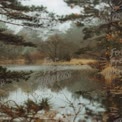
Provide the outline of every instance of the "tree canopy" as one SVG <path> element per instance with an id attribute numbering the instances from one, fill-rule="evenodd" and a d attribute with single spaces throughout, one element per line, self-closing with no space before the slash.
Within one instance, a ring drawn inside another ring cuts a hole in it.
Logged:
<path id="1" fill-rule="evenodd" d="M 118 17 L 120 18 L 121 7 L 122 3 L 121 0 L 116 1 L 114 0 L 106 0 L 108 1 L 102 0 L 103 1 L 95 0 L 91 1 L 89 0 L 85 1 L 81 0 L 78 1 L 74 0 L 66 0 L 67 4 L 71 7 L 78 5 L 83 8 L 84 8 L 84 12 L 82 12 L 79 14 L 76 13 L 74 14 L 63 16 L 56 16 L 54 13 L 48 12 L 46 8 L 42 6 L 25 6 L 21 4 L 21 1 L 15 0 L 1 0 L 0 3 L 0 22 L 8 24 L 31 28 L 50 28 L 50 27 L 55 25 L 57 21 L 58 22 L 62 22 L 63 23 L 67 21 L 73 21 L 78 27 L 82 27 L 86 22 L 86 25 L 95 19 L 100 19 L 98 20 L 102 22 L 99 25 L 98 23 L 99 26 L 91 24 L 89 27 L 83 29 L 84 37 L 85 40 L 91 37 L 90 35 L 93 35 L 98 36 L 98 34 L 105 33 L 105 30 L 108 34 L 110 32 L 110 28 L 114 29 L 121 31 L 122 29 L 121 24 L 121 20 L 118 19 Z M 0 28 L 0 34 L 1 38 L 0 41 L 2 41 L 7 44 L 17 45 L 21 45 L 35 47 L 37 46 L 31 42 L 26 42 L 26 40 L 22 37 L 18 35 L 16 35 L 12 33 L 8 33 L 4 28 Z M 103 3 L 105 3 L 103 8 L 102 9 L 95 6 L 102 6 Z M 100 29 L 100 31 L 99 32 L 96 30 Z M 92 28 L 94 25 L 94 29 Z"/>
<path id="2" fill-rule="evenodd" d="M 54 16 L 53 13 L 49 13 L 46 9 L 45 7 L 41 6 L 30 6 L 32 7 L 22 5 L 21 2 L 22 1 L 14 0 L 1 0 L 0 3 L 0 22 L 7 24 L 10 24 L 18 26 L 26 27 L 31 28 L 46 28 L 52 26 L 54 20 Z M 26 42 L 23 37 L 16 35 L 12 33 L 8 33 L 6 29 L 1 27 L 0 30 L 0 37 L 1 37 L 0 41 L 3 41 L 5 43 L 15 45 L 19 45 L 35 47 L 35 45 L 31 42 Z"/>

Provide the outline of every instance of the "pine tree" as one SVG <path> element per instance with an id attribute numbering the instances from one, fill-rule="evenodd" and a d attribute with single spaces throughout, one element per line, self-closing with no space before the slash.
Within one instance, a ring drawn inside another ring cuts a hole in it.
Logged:
<path id="1" fill-rule="evenodd" d="M 6 25 L 7 24 L 8 24 L 25 27 L 26 28 L 44 28 L 52 26 L 53 22 L 54 20 L 55 22 L 54 14 L 48 12 L 45 7 L 41 6 L 36 6 L 38 7 L 33 6 L 29 7 L 28 6 L 24 6 L 17 0 L 0 0 L 0 24 Z M 23 46 L 36 47 L 36 45 L 28 40 L 25 40 L 23 37 L 16 34 L 11 33 L 8 29 L 2 26 L 0 26 L 0 41 L 4 43 L 7 47 L 7 44 L 18 46 Z M 9 83 L 13 81 L 19 81 L 19 79 L 26 79 L 27 81 L 28 76 L 30 73 L 19 72 L 13 71 L 15 72 L 9 71 L 1 66 L 0 67 L 0 83 L 2 82 Z M 42 14 L 45 14 L 46 16 L 44 19 L 42 16 Z M 45 22 L 46 20 L 46 24 Z"/>
<path id="2" fill-rule="evenodd" d="M 29 7 L 28 6 L 24 6 L 17 0 L 0 0 L 0 22 L 7 24 L 11 24 L 13 25 L 25 27 L 32 28 L 46 28 L 52 26 L 54 19 L 54 14 L 48 12 L 45 7 L 41 6 L 36 6 L 38 7 L 33 6 Z M 25 41 L 22 37 L 15 35 L 11 33 L 6 33 L 7 30 L 3 29 L 5 28 L 0 27 L 0 41 L 4 41 L 3 42 L 8 44 L 17 45 L 30 46 L 35 47 L 34 43 L 26 42 Z M 42 14 L 45 14 L 46 16 L 47 17 L 42 17 Z M 46 24 L 45 22 L 46 20 Z"/>

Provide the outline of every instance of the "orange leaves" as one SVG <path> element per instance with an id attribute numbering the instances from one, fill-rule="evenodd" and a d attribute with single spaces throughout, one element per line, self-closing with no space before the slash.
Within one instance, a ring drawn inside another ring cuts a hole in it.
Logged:
<path id="1" fill-rule="evenodd" d="M 110 41 L 115 39 L 115 36 L 112 34 L 107 34 L 106 37 L 107 40 Z"/>
<path id="2" fill-rule="evenodd" d="M 120 6 L 114 6 L 114 10 L 116 11 L 120 9 Z"/>
<path id="3" fill-rule="evenodd" d="M 106 34 L 106 37 L 104 37 L 108 40 L 106 41 L 115 41 L 121 43 L 122 43 L 122 41 L 121 32 L 119 31 L 114 31 L 114 32 Z"/>
<path id="4" fill-rule="evenodd" d="M 122 43 L 122 38 L 118 40 L 120 41 L 118 42 Z"/>

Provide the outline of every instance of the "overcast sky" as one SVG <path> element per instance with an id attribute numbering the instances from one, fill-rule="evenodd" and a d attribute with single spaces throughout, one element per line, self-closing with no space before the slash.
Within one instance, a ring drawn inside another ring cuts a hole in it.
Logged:
<path id="1" fill-rule="evenodd" d="M 45 7 L 46 7 L 49 12 L 52 12 L 58 15 L 66 15 L 74 13 L 81 13 L 82 10 L 83 12 L 83 8 L 79 7 L 80 6 L 76 6 L 73 8 L 70 7 L 67 5 L 68 4 L 63 1 L 65 0 L 19 0 L 21 1 L 23 5 L 31 6 L 33 5 L 37 6 L 41 6 L 41 5 Z M 58 30 L 63 33 L 67 32 L 67 29 L 68 31 L 71 27 L 72 22 L 71 24 L 71 22 L 65 22 L 67 23 L 59 24 L 52 29 L 54 29 Z M 15 32 L 16 35 L 23 27 L 9 24 L 8 25 L 7 23 L 8 28 L 13 31 Z M 39 29 L 42 31 L 40 37 L 41 35 L 43 39 L 43 36 L 46 40 L 47 36 L 48 35 L 52 35 L 49 31 L 48 29 Z M 57 30 L 56 32 L 58 32 Z M 20 23 L 21 25 L 21 22 Z"/>
<path id="2" fill-rule="evenodd" d="M 83 9 L 77 6 L 73 8 L 69 7 L 64 1 L 65 0 L 21 0 L 23 5 L 31 5 L 29 6 L 33 5 L 38 6 L 42 5 L 48 8 L 46 9 L 51 12 L 53 12 L 59 15 L 65 15 L 73 13 L 81 13 L 79 12 L 83 11 Z"/>
<path id="3" fill-rule="evenodd" d="M 23 5 L 31 6 L 33 5 L 37 6 L 41 6 L 41 5 L 48 8 L 46 9 L 50 12 L 52 12 L 59 15 L 66 15 L 74 13 L 80 13 L 84 11 L 84 9 L 82 7 L 76 6 L 73 8 L 69 7 L 66 2 L 63 1 L 65 0 L 19 0 L 21 1 Z M 65 32 L 70 29 L 71 25 L 71 22 L 65 22 L 67 23 L 59 24 L 55 27 L 53 28 L 56 29 L 62 32 Z M 15 26 L 8 24 L 9 29 L 13 30 L 16 34 L 17 33 L 23 28 L 21 27 Z M 44 34 L 47 35 L 48 29 L 46 30 L 43 29 Z M 96 7 L 98 10 L 101 5 L 100 6 L 96 6 Z M 41 36 L 43 35 L 42 33 Z"/>

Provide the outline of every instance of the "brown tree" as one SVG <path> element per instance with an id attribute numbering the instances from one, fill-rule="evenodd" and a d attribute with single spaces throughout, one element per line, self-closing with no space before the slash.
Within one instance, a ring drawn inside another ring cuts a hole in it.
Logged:
<path id="1" fill-rule="evenodd" d="M 49 38 L 48 40 L 41 43 L 39 47 L 39 49 L 40 51 L 45 53 L 45 55 L 51 59 L 53 59 L 51 60 L 55 62 L 58 61 L 70 61 L 72 57 L 74 52 L 76 51 L 74 47 L 75 47 L 75 44 L 72 42 L 70 42 L 62 38 L 58 35 L 56 35 L 49 37 Z"/>

